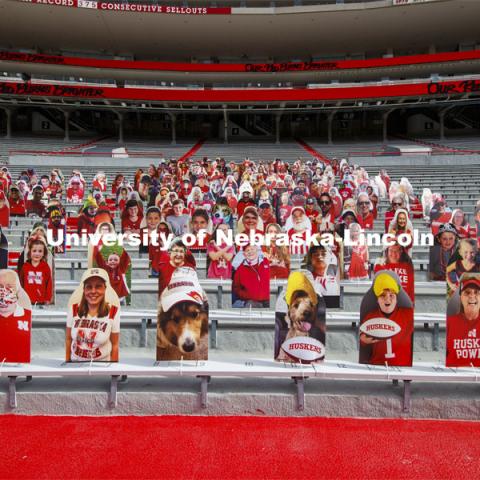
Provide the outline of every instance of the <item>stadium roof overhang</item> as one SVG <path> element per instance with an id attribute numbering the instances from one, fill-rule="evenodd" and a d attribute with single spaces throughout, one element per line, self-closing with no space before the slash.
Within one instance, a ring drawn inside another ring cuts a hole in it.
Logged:
<path id="1" fill-rule="evenodd" d="M 471 0 L 440 0 L 392 6 L 392 0 L 381 0 L 377 2 L 271 8 L 238 8 L 230 15 L 210 15 L 166 14 L 100 10 L 88 8 L 75 8 L 10 0 L 0 0 L 0 45 L 13 49 L 21 48 L 55 52 L 61 47 L 64 51 L 134 55 L 139 58 L 189 59 L 193 57 L 265 58 L 270 57 L 293 58 L 311 56 L 347 54 L 393 50 L 416 52 L 434 45 L 439 49 L 464 44 L 476 45 L 479 40 L 478 19 L 480 15 L 480 2 Z M 103 3 L 82 1 L 86 5 Z"/>

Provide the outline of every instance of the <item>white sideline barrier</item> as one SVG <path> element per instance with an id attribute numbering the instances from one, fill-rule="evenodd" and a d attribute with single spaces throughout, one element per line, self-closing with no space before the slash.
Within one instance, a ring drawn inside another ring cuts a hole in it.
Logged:
<path id="1" fill-rule="evenodd" d="M 119 363 L 67 363 L 59 359 L 36 358 L 29 364 L 1 364 L 0 369 L 0 377 L 9 378 L 9 404 L 12 409 L 17 407 L 16 380 L 18 376 L 26 376 L 29 380 L 34 377 L 94 377 L 105 376 L 110 378 L 109 407 L 114 408 L 117 404 L 117 392 L 119 379 L 130 376 L 141 377 L 196 377 L 201 379 L 200 390 L 201 406 L 206 409 L 207 401 L 208 383 L 212 377 L 264 378 L 269 377 L 293 379 L 297 386 L 297 410 L 304 410 L 304 381 L 309 378 L 329 380 L 382 381 L 404 382 L 403 399 L 403 412 L 409 412 L 411 404 L 410 387 L 412 381 L 444 383 L 448 382 L 463 383 L 478 383 L 480 370 L 472 368 L 449 368 L 433 363 L 423 363 L 410 367 L 394 367 L 365 365 L 356 363 L 331 360 L 316 364 L 305 365 L 261 359 L 253 359 L 225 361 L 187 361 L 153 362 L 147 359 L 132 358 Z"/>

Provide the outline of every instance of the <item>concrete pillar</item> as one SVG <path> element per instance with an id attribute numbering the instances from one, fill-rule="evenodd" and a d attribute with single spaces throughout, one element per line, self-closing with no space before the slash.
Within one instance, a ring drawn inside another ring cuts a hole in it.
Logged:
<path id="1" fill-rule="evenodd" d="M 445 138 L 445 117 L 447 113 L 451 110 L 456 107 L 455 105 L 451 105 L 442 109 L 440 109 L 438 113 L 439 117 L 440 135 L 440 140 L 444 140 Z"/>
<path id="2" fill-rule="evenodd" d="M 280 144 L 280 128 L 281 114 L 276 114 L 275 117 L 275 133 L 276 139 L 275 143 L 278 144 Z"/>
<path id="3" fill-rule="evenodd" d="M 117 111 L 117 115 L 119 124 L 118 139 L 118 143 L 124 143 L 124 127 L 123 123 L 124 117 L 124 113 L 118 112 Z"/>
<path id="4" fill-rule="evenodd" d="M 333 111 L 329 113 L 328 118 L 328 144 L 331 145 L 333 144 L 333 134 L 332 129 L 334 117 L 337 112 L 335 111 Z"/>
<path id="5" fill-rule="evenodd" d="M 367 112 L 365 109 L 362 113 L 362 129 L 365 131 L 367 128 Z"/>
<path id="6" fill-rule="evenodd" d="M 223 111 L 224 117 L 224 144 L 228 144 L 228 113 L 226 109 Z"/>
<path id="7" fill-rule="evenodd" d="M 64 142 L 69 142 L 70 140 L 70 122 L 69 124 L 70 116 L 70 111 L 64 111 L 64 118 L 65 122 L 64 131 Z"/>
<path id="8" fill-rule="evenodd" d="M 172 136 L 171 145 L 176 145 L 176 114 L 172 113 L 169 113 L 169 114 L 171 121 L 171 126 L 172 124 L 171 130 Z"/>
<path id="9" fill-rule="evenodd" d="M 441 110 L 439 113 L 440 134 L 440 140 L 444 140 L 445 138 L 445 123 L 444 123 L 446 111 L 445 110 Z"/>
<path id="10" fill-rule="evenodd" d="M 388 118 L 391 113 L 392 113 L 393 109 L 387 111 L 382 114 L 382 124 L 383 122 L 382 129 L 382 140 L 384 144 L 388 142 Z"/>
<path id="11" fill-rule="evenodd" d="M 9 109 L 5 109 L 6 119 L 6 133 L 5 137 L 6 139 L 10 139 L 12 136 L 12 124 L 11 126 L 12 120 L 12 111 Z"/>

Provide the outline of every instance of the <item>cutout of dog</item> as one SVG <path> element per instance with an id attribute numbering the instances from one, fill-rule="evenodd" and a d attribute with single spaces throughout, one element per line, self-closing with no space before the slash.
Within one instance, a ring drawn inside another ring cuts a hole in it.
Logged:
<path id="1" fill-rule="evenodd" d="M 275 350 L 274 354 L 275 360 L 307 363 L 307 362 L 323 360 L 325 353 L 326 319 L 326 313 L 325 302 L 319 291 L 315 287 L 312 274 L 305 270 L 290 273 L 286 288 L 279 297 L 276 307 Z M 289 341 L 296 338 L 301 343 L 292 350 L 296 345 Z M 300 350 L 308 351 L 309 355 L 302 355 Z M 316 351 L 318 355 L 311 357 L 311 351 Z"/>
<path id="2" fill-rule="evenodd" d="M 177 268 L 173 274 L 170 282 L 160 297 L 157 322 L 157 361 L 190 360 L 208 360 L 208 302 L 207 297 L 200 284 L 195 270 L 188 267 Z"/>

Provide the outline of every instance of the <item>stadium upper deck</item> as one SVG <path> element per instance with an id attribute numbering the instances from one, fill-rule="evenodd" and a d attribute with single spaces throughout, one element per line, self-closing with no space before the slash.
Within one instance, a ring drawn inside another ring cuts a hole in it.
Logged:
<path id="1" fill-rule="evenodd" d="M 278 58 L 288 60 L 310 56 L 314 59 L 348 55 L 357 58 L 395 54 L 422 53 L 472 48 L 479 43 L 477 22 L 480 12 L 480 3 L 468 0 L 433 0 L 421 2 L 406 2 L 398 0 L 380 0 L 375 2 L 331 3 L 318 2 L 307 5 L 297 2 L 292 6 L 280 6 L 276 3 L 252 7 L 243 2 L 240 7 L 216 7 L 194 2 L 179 7 L 178 3 L 142 4 L 68 0 L 34 1 L 2 0 L 0 4 L 0 44 L 7 48 L 33 48 L 43 52 L 73 51 L 97 54 L 127 56 L 143 59 L 169 59 L 175 61 L 217 57 L 222 60 Z"/>

